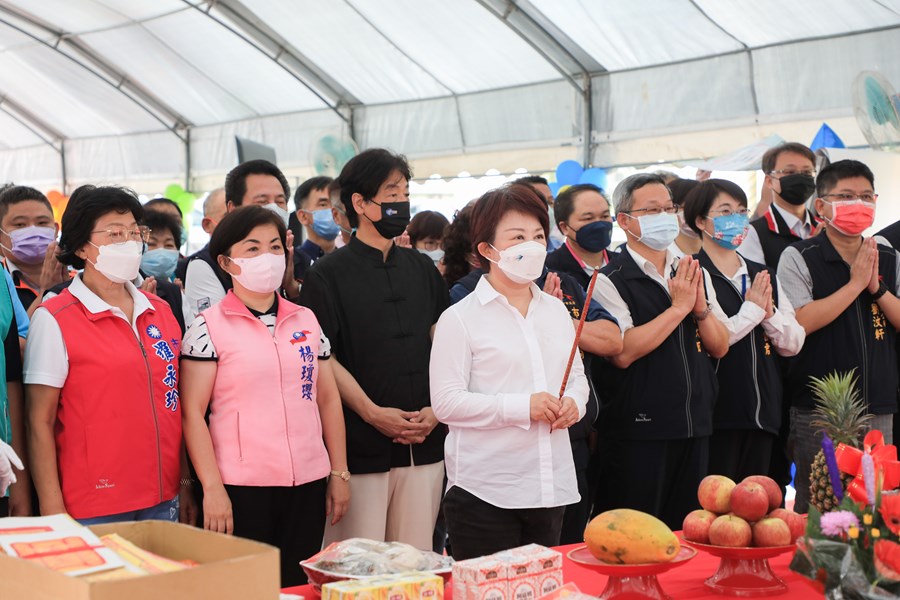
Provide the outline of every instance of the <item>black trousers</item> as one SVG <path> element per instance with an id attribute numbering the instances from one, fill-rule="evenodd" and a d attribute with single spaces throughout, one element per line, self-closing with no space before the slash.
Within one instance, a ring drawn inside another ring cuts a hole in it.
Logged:
<path id="1" fill-rule="evenodd" d="M 601 441 L 602 469 L 595 499 L 594 514 L 618 508 L 628 508 L 648 513 L 657 517 L 673 530 L 680 530 L 687 513 L 698 508 L 697 491 L 700 481 L 708 474 L 709 450 L 709 437 L 674 440 L 618 440 L 607 437 Z"/>
<path id="2" fill-rule="evenodd" d="M 787 451 L 787 446 L 790 430 L 790 419 L 789 412 L 790 408 L 786 400 L 782 407 L 782 417 L 781 426 L 777 437 L 773 444 L 768 471 L 769 477 L 776 481 L 782 489 L 791 484 L 792 480 L 791 470 L 792 460 Z M 784 500 L 781 505 L 784 506 Z"/>
<path id="3" fill-rule="evenodd" d="M 745 430 L 723 429 L 714 431 L 710 439 L 709 456 L 709 474 L 725 475 L 738 483 L 745 478 L 752 475 L 768 475 L 772 455 L 777 439 L 776 435 L 759 429 L 751 430 Z"/>
<path id="4" fill-rule="evenodd" d="M 572 448 L 578 489 L 581 499 L 578 503 L 566 506 L 565 510 L 559 544 L 570 544 L 579 543 L 584 540 L 584 533 L 590 514 L 592 502 L 592 496 L 588 478 L 588 464 L 590 460 L 590 450 L 587 439 L 572 441 Z"/>
<path id="5" fill-rule="evenodd" d="M 326 478 L 294 487 L 261 487 L 225 485 L 226 490 L 232 503 L 234 526 L 234 535 L 270 544 L 279 548 L 281 564 L 281 588 L 307 584 L 307 577 L 298 563 L 315 554 L 321 549 L 326 519 Z"/>
<path id="6" fill-rule="evenodd" d="M 452 546 L 452 555 L 455 560 L 463 560 L 482 556 L 527 544 L 534 543 L 550 547 L 558 545 L 565 507 L 517 509 L 503 509 L 490 504 L 455 485 L 444 496 L 444 514 Z"/>

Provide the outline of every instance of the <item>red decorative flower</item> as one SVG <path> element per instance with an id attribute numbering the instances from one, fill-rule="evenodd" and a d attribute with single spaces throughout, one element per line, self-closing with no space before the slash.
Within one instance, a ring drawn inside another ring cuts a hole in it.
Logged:
<path id="1" fill-rule="evenodd" d="M 894 494 L 888 495 L 886 494 L 882 496 L 881 503 L 880 512 L 887 526 L 894 535 L 900 535 L 900 495 Z"/>
<path id="2" fill-rule="evenodd" d="M 900 581 L 900 544 L 891 541 L 883 540 L 878 540 L 875 545 L 874 559 L 876 570 L 880 576 L 895 581 Z"/>

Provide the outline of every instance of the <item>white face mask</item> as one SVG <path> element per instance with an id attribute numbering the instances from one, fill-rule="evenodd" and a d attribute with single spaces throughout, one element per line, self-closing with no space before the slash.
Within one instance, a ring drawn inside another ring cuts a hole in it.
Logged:
<path id="1" fill-rule="evenodd" d="M 241 274 L 231 274 L 243 287 L 250 291 L 258 293 L 272 293 L 281 286 L 286 268 L 284 254 L 265 253 L 251 258 L 228 258 L 241 269 Z"/>
<path id="2" fill-rule="evenodd" d="M 138 275 L 141 263 L 143 251 L 143 243 L 131 240 L 125 242 L 100 246 L 90 243 L 99 249 L 99 253 L 96 263 L 92 263 L 96 270 L 115 283 L 123 283 L 134 280 Z"/>
<path id="3" fill-rule="evenodd" d="M 444 256 L 444 251 L 440 249 L 432 250 L 430 251 L 422 249 L 417 250 L 423 254 L 431 258 L 436 266 Z"/>
<path id="4" fill-rule="evenodd" d="M 284 223 L 285 227 L 287 227 L 289 223 L 289 217 L 290 213 L 286 209 L 282 208 L 276 203 L 269 203 L 261 206 L 273 212 L 281 217 Z"/>
<path id="5" fill-rule="evenodd" d="M 540 277 L 543 271 L 547 250 L 543 244 L 535 241 L 528 241 L 510 247 L 501 251 L 492 246 L 500 255 L 499 261 L 488 260 L 497 265 L 511 281 L 521 284 L 529 283 Z"/>
<path id="6" fill-rule="evenodd" d="M 647 215 L 636 217 L 641 228 L 641 238 L 629 233 L 650 248 L 659 251 L 664 250 L 670 246 L 677 237 L 680 230 L 679 221 L 676 215 L 663 212 L 656 215 Z"/>

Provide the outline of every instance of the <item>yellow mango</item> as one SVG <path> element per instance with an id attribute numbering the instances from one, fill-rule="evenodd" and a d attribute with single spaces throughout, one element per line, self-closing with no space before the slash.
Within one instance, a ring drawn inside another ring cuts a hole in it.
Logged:
<path id="1" fill-rule="evenodd" d="M 594 557 L 605 562 L 616 564 L 635 564 L 668 562 L 676 557 L 680 549 L 680 541 L 663 522 L 651 515 L 631 509 L 615 509 L 600 514 L 591 521 L 585 530 L 584 539 L 588 549 Z"/>

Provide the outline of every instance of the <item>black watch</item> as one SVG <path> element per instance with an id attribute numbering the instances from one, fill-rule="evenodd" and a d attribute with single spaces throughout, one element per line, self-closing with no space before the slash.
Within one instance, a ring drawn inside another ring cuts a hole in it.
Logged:
<path id="1" fill-rule="evenodd" d="M 878 300 L 888 292 L 888 288 L 883 281 L 879 281 L 879 286 L 876 292 L 872 296 L 873 300 L 876 301 Z"/>

